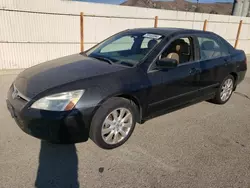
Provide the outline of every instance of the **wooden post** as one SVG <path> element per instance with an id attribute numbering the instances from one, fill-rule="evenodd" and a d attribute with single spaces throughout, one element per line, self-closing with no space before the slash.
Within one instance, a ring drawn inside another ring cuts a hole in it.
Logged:
<path id="1" fill-rule="evenodd" d="M 207 27 L 207 18 L 204 22 L 203 29 L 203 31 L 206 31 Z"/>
<path id="2" fill-rule="evenodd" d="M 80 14 L 80 52 L 83 52 L 84 50 L 84 25 L 83 21 L 84 15 L 82 11 Z"/>
<path id="3" fill-rule="evenodd" d="M 159 27 L 158 26 L 158 16 L 155 16 L 154 27 L 155 28 Z"/>
<path id="4" fill-rule="evenodd" d="M 237 34 L 235 43 L 234 47 L 237 48 L 238 42 L 240 35 L 241 30 L 243 21 L 241 20 L 239 24 Z"/>

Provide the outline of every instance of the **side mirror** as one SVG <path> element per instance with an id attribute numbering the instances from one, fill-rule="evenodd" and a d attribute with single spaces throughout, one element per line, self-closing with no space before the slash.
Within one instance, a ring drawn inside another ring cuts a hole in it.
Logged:
<path id="1" fill-rule="evenodd" d="M 173 68 L 177 67 L 178 63 L 176 59 L 164 58 L 163 59 L 159 59 L 156 64 L 158 68 L 165 69 Z"/>

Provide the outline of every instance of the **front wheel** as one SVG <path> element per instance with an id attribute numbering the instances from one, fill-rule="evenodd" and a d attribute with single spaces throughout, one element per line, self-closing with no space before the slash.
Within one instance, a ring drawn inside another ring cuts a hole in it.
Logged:
<path id="1" fill-rule="evenodd" d="M 226 77 L 222 82 L 219 88 L 216 93 L 215 98 L 211 101 L 217 104 L 225 104 L 230 98 L 233 92 L 234 84 L 235 84 L 235 80 L 233 76 L 231 75 L 230 75 Z"/>
<path id="2" fill-rule="evenodd" d="M 100 147 L 104 149 L 112 149 L 120 146 L 128 140 L 132 133 L 134 129 L 136 122 L 137 107 L 132 101 L 122 98 L 115 97 L 110 99 L 103 104 L 97 111 L 94 116 L 92 120 L 90 131 L 90 138 Z"/>

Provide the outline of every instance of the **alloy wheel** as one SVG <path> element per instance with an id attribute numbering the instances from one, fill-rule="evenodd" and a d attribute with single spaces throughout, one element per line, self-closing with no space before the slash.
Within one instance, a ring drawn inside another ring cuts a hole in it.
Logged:
<path id="1" fill-rule="evenodd" d="M 221 89 L 220 97 L 222 101 L 227 101 L 230 97 L 233 91 L 233 80 L 230 78 L 229 78 L 226 80 L 225 81 L 222 86 Z"/>
<path id="2" fill-rule="evenodd" d="M 102 126 L 101 132 L 103 140 L 108 144 L 116 144 L 120 142 L 126 138 L 129 134 L 132 126 L 133 124 L 133 117 L 131 112 L 126 108 L 118 108 L 114 110 L 105 118 L 105 119 Z"/>

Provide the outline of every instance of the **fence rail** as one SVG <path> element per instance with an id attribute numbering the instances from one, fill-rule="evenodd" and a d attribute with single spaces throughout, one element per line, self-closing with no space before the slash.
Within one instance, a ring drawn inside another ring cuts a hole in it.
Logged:
<path id="1" fill-rule="evenodd" d="M 1 8 L 0 11 L 17 12 L 23 13 L 38 14 L 50 15 L 67 16 L 73 16 L 80 17 L 80 14 L 72 14 L 62 13 L 50 12 L 32 11 L 27 10 L 9 9 L 5 9 Z M 104 18 L 111 19 L 109 18 L 126 19 L 145 20 L 155 20 L 155 17 L 141 17 L 123 16 L 112 16 L 100 15 L 88 14 L 84 14 L 84 17 L 91 17 L 96 18 L 94 17 L 100 18 Z M 158 20 L 165 21 L 187 21 L 204 22 L 204 20 L 198 19 L 180 19 L 162 18 L 157 16 L 158 18 Z M 239 22 L 233 21 L 226 21 L 226 23 L 237 24 L 239 24 Z M 213 23 L 220 23 L 223 21 L 213 21 L 211 20 L 208 22 Z M 250 23 L 244 23 L 242 24 L 249 25 L 250 25 Z"/>

